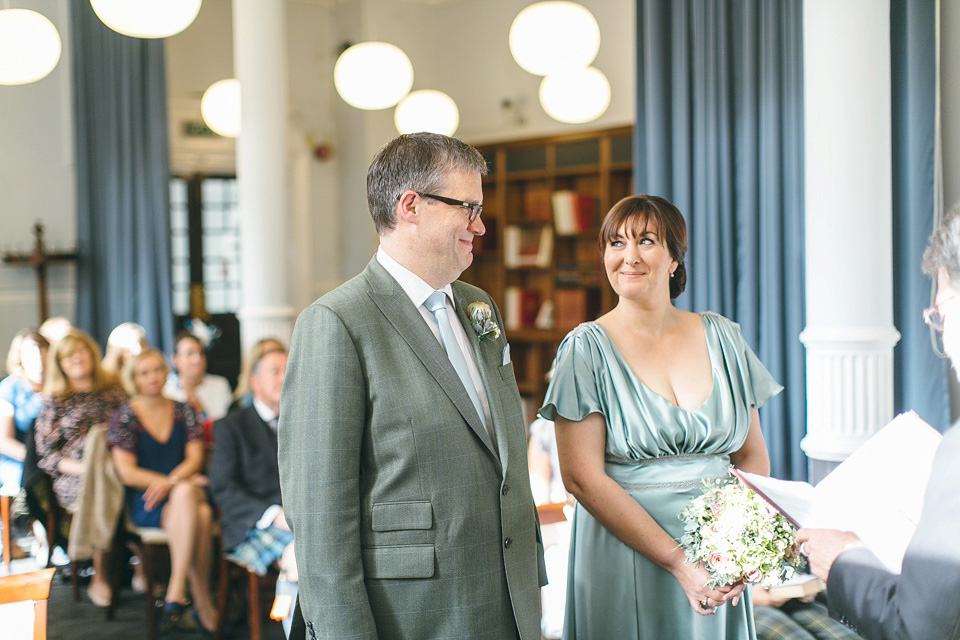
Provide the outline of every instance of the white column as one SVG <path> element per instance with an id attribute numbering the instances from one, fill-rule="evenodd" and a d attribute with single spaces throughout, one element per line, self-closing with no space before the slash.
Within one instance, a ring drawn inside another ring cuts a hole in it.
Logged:
<path id="1" fill-rule="evenodd" d="M 889 2 L 885 0 L 804 0 L 804 50 L 806 307 L 807 326 L 800 337 L 807 350 L 807 434 L 800 445 L 811 459 L 813 476 L 826 463 L 840 461 L 893 417 L 893 348 L 900 337 L 892 322 L 892 255 L 891 118 Z"/>
<path id="2" fill-rule="evenodd" d="M 241 326 L 241 340 L 244 351 L 256 341 L 267 336 L 289 341 L 296 310 L 291 303 L 292 246 L 287 141 L 288 96 L 285 39 L 285 0 L 233 0 L 233 12 L 235 73 L 241 84 L 241 133 L 237 140 L 237 165 L 240 217 L 241 259 L 241 300 L 238 316 Z"/>

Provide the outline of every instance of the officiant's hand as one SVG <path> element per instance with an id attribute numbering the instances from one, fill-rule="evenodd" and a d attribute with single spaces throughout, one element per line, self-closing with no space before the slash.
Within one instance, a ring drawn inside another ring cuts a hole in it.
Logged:
<path id="1" fill-rule="evenodd" d="M 808 558 L 810 571 L 819 578 L 826 585 L 828 576 L 833 563 L 840 554 L 847 550 L 865 546 L 861 540 L 852 532 L 829 529 L 821 529 L 803 528 L 798 531 L 796 538 L 800 546 L 801 554 Z"/>

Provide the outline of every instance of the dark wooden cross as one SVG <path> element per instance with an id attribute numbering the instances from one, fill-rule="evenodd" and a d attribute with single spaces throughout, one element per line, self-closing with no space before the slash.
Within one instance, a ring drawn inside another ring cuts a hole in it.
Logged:
<path id="1" fill-rule="evenodd" d="M 29 253 L 20 253 L 8 252 L 4 254 L 3 259 L 6 264 L 31 266 L 35 269 L 37 281 L 39 324 L 48 318 L 46 275 L 46 268 L 48 264 L 75 261 L 78 257 L 75 252 L 47 252 L 44 246 L 43 237 L 44 231 L 42 222 L 38 221 L 34 226 L 35 243 L 33 251 Z"/>

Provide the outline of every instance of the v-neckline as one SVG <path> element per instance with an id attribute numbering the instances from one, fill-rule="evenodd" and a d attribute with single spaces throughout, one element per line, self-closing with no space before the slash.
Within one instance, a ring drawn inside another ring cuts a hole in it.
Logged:
<path id="1" fill-rule="evenodd" d="M 716 370 L 713 353 L 707 331 L 707 325 L 704 314 L 700 313 L 700 317 L 710 365 L 711 381 L 711 389 L 699 404 L 692 409 L 688 409 L 672 402 L 664 396 L 650 388 L 636 373 L 626 360 L 621 351 L 606 328 L 596 321 L 589 323 L 598 327 L 618 361 L 621 367 L 628 372 L 636 387 L 644 390 L 674 409 L 688 413 L 696 413 L 701 411 L 706 404 L 713 396 L 717 388 Z"/>

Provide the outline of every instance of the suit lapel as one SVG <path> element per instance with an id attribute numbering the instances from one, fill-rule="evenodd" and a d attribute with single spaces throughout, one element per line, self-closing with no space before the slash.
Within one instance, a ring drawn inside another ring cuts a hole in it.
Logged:
<path id="1" fill-rule="evenodd" d="M 386 318 L 450 399 L 469 426 L 492 454 L 496 456 L 491 440 L 458 376 L 442 346 L 426 324 L 422 316 L 393 277 L 379 263 L 375 256 L 363 274 L 370 286 L 369 295 Z"/>
<path id="2" fill-rule="evenodd" d="M 471 303 L 479 301 L 465 297 L 465 292 L 459 281 L 452 283 L 454 299 L 458 317 L 473 348 L 476 362 L 483 381 L 493 424 L 492 427 L 497 435 L 497 447 L 502 470 L 507 468 L 508 460 L 507 434 L 495 430 L 499 424 L 503 428 L 504 423 L 500 418 L 503 414 L 498 384 L 500 380 L 499 369 L 501 355 L 498 351 L 499 341 L 495 339 L 487 338 L 483 340 L 479 339 L 467 314 L 467 308 Z"/>

